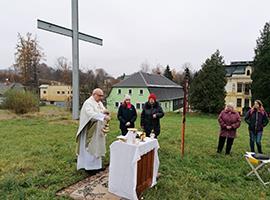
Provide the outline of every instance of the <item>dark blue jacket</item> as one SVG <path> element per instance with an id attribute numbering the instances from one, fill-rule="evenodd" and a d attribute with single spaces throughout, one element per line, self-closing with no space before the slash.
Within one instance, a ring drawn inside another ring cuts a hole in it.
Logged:
<path id="1" fill-rule="evenodd" d="M 164 115 L 163 109 L 162 108 L 158 102 L 156 102 L 152 105 L 148 102 L 146 102 L 144 106 L 143 110 L 141 114 L 141 125 L 146 133 L 147 136 L 149 136 L 152 130 L 153 130 L 156 136 L 160 134 L 160 117 L 161 119 Z M 156 114 L 157 118 L 153 118 L 153 115 Z"/>
<path id="2" fill-rule="evenodd" d="M 262 110 L 263 111 L 259 111 L 256 109 L 251 109 L 246 113 L 245 118 L 245 120 L 248 125 L 249 125 L 249 130 L 255 132 L 253 133 L 257 133 L 263 131 L 263 129 L 268 123 L 269 121 L 266 112 Z"/>

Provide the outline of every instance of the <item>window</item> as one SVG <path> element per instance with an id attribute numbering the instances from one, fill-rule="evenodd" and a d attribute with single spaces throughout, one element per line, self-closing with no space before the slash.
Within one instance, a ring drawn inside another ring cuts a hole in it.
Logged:
<path id="1" fill-rule="evenodd" d="M 140 109 L 140 103 L 137 103 L 136 105 L 136 109 Z"/>
<path id="2" fill-rule="evenodd" d="M 57 91 L 57 94 L 60 94 L 60 91 Z"/>
<path id="3" fill-rule="evenodd" d="M 247 76 L 250 76 L 250 70 L 247 70 Z"/>
<path id="4" fill-rule="evenodd" d="M 121 94 L 121 89 L 118 89 L 118 94 Z"/>
<path id="5" fill-rule="evenodd" d="M 72 94 L 72 90 L 70 93 Z"/>
<path id="6" fill-rule="evenodd" d="M 62 91 L 62 94 L 65 94 L 65 91 Z"/>
<path id="7" fill-rule="evenodd" d="M 245 99 L 244 105 L 245 107 L 249 107 L 249 99 Z"/>
<path id="8" fill-rule="evenodd" d="M 140 95 L 143 95 L 143 91 L 144 90 L 140 89 Z"/>
<path id="9" fill-rule="evenodd" d="M 183 105 L 184 103 L 184 99 L 182 99 L 184 98 L 180 99 L 180 104 Z"/>
<path id="10" fill-rule="evenodd" d="M 237 98 L 237 107 L 242 107 L 242 99 L 241 98 Z"/>
<path id="11" fill-rule="evenodd" d="M 241 83 L 237 83 L 237 91 L 238 93 L 242 93 L 242 85 L 244 84 Z"/>
<path id="12" fill-rule="evenodd" d="M 43 94 L 46 94 L 46 91 L 43 91 Z"/>
<path id="13" fill-rule="evenodd" d="M 250 91 L 249 93 L 250 89 L 250 84 L 245 84 L 245 95 L 249 95 Z"/>
<path id="14" fill-rule="evenodd" d="M 132 93 L 132 89 L 129 89 L 129 92 L 128 92 L 130 96 Z"/>
<path id="15" fill-rule="evenodd" d="M 119 102 L 115 102 L 115 107 L 118 108 L 119 106 Z"/>
<path id="16" fill-rule="evenodd" d="M 145 104 L 143 102 L 142 105 L 142 109 L 143 109 Z"/>
<path id="17" fill-rule="evenodd" d="M 168 106 L 166 102 L 165 104 L 165 108 L 166 110 Z"/>
<path id="18" fill-rule="evenodd" d="M 69 90 L 67 93 L 69 94 Z"/>

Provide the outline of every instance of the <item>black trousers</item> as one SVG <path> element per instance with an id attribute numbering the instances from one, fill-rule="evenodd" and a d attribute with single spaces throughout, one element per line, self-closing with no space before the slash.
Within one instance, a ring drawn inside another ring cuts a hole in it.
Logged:
<path id="1" fill-rule="evenodd" d="M 124 137 L 126 135 L 128 131 L 127 128 L 121 128 L 121 132 Z"/>
<path id="2" fill-rule="evenodd" d="M 219 139 L 217 151 L 219 153 L 221 153 L 225 143 L 226 139 L 227 139 L 226 148 L 226 154 L 230 154 L 231 149 L 233 144 L 234 138 L 229 138 L 220 136 Z"/>
<path id="3" fill-rule="evenodd" d="M 131 125 L 127 127 L 127 126 L 121 124 L 120 128 L 121 130 L 122 135 L 125 136 L 128 132 L 128 128 L 134 128 L 135 127 L 134 124 L 131 124 Z"/>

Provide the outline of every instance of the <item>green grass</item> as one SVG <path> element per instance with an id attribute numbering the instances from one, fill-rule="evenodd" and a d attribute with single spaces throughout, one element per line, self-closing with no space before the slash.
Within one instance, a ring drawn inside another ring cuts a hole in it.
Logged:
<path id="1" fill-rule="evenodd" d="M 159 152 L 161 177 L 155 187 L 145 192 L 144 196 L 146 200 L 188 199 L 270 199 L 270 191 L 268 187 L 264 188 L 260 182 L 254 176 L 250 177 L 245 176 L 250 169 L 243 157 L 244 152 L 249 150 L 247 127 L 245 123 L 242 124 L 234 143 L 231 156 L 217 155 L 216 150 L 219 129 L 216 116 L 196 115 L 191 115 L 187 118 L 185 146 L 185 156 L 183 160 L 180 155 L 180 145 L 181 115 L 169 113 L 162 120 L 162 131 L 159 138 L 160 148 Z M 56 199 L 55 193 L 60 189 L 88 176 L 84 171 L 76 171 L 75 152 L 75 134 L 77 130 L 77 122 L 72 121 L 69 113 L 53 107 L 41 107 L 41 113 L 19 116 L 6 120 L 0 120 L 0 199 Z M 115 117 L 111 123 L 111 132 L 107 139 L 107 148 L 111 144 L 118 132 L 118 123 Z M 263 138 L 263 152 L 270 152 L 270 127 L 266 128 Z M 262 176 L 266 179 L 270 179 L 270 175 L 266 173 Z M 109 163 L 108 152 L 105 159 L 105 164 Z M 1 110 L 0 115 L 6 113 Z M 57 199 L 68 199 L 63 197 Z"/>

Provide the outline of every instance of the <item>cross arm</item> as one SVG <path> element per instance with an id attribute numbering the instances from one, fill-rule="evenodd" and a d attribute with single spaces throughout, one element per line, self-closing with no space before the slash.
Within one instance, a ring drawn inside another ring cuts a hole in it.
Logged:
<path id="1" fill-rule="evenodd" d="M 55 33 L 70 37 L 72 37 L 72 32 L 74 32 L 70 29 L 57 25 L 47 22 L 41 20 L 37 20 L 37 27 L 40 29 Z M 92 43 L 98 45 L 103 45 L 103 40 L 99 38 L 89 35 L 82 33 L 79 32 L 78 38 L 81 40 Z"/>

